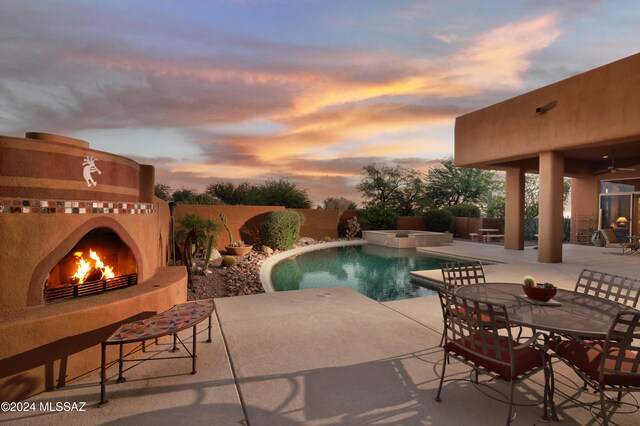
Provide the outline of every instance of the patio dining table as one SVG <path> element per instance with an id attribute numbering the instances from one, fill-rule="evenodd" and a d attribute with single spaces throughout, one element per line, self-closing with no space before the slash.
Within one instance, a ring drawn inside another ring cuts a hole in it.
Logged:
<path id="1" fill-rule="evenodd" d="M 510 321 L 515 324 L 563 335 L 593 339 L 604 339 L 618 311 L 633 309 L 629 306 L 605 299 L 559 288 L 555 297 L 549 302 L 537 302 L 526 297 L 520 283 L 484 283 L 459 287 L 455 292 L 461 296 L 473 298 L 478 300 L 504 304 L 507 309 Z"/>
<path id="2" fill-rule="evenodd" d="M 556 335 L 563 335 L 578 339 L 604 339 L 617 313 L 622 310 L 633 310 L 629 306 L 605 299 L 568 290 L 558 289 L 555 297 L 550 302 L 540 302 L 527 298 L 520 283 L 484 283 L 462 286 L 455 291 L 458 295 L 482 301 L 505 304 L 511 323 L 540 331 L 547 331 L 549 336 L 543 350 L 548 350 Z M 553 398 L 553 383 L 549 393 L 553 419 L 557 420 Z"/>

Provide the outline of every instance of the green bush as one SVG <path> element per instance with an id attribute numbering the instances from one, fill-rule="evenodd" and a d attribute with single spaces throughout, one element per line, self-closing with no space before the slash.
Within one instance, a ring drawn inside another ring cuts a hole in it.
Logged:
<path id="1" fill-rule="evenodd" d="M 450 211 L 443 209 L 434 209 L 426 212 L 424 216 L 426 223 L 427 228 L 429 231 L 440 232 L 445 232 L 450 230 L 454 217 Z"/>
<path id="2" fill-rule="evenodd" d="M 284 211 L 275 211 L 270 213 L 263 222 L 261 228 L 261 237 L 265 245 L 275 249 L 287 249 L 293 246 L 299 238 L 300 228 L 304 218 L 300 213 L 289 210 Z"/>
<path id="3" fill-rule="evenodd" d="M 486 214 L 487 218 L 491 218 L 504 219 L 505 217 L 505 198 L 502 196 L 494 196 L 490 202 L 488 203 L 487 208 Z"/>
<path id="4" fill-rule="evenodd" d="M 358 216 L 358 220 L 364 229 L 371 230 L 395 230 L 397 226 L 398 215 L 392 208 L 381 202 L 377 202 L 379 203 L 371 204 L 362 210 L 361 210 Z"/>
<path id="5" fill-rule="evenodd" d="M 480 218 L 480 209 L 477 205 L 469 204 L 462 203 L 458 204 L 445 208 L 455 217 L 461 217 Z"/>
<path id="6" fill-rule="evenodd" d="M 236 265 L 237 261 L 236 257 L 232 256 L 225 256 L 222 260 L 222 264 L 221 262 L 222 267 L 227 268 Z"/>

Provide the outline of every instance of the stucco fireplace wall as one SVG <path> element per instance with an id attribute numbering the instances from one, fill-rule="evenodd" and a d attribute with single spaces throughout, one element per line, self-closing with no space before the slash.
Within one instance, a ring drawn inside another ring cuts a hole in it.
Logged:
<path id="1" fill-rule="evenodd" d="M 0 314 L 42 304 L 44 284 L 49 272 L 87 232 L 99 227 L 106 227 L 115 232 L 132 251 L 138 264 L 138 281 L 142 282 L 152 276 L 158 268 L 166 265 L 169 239 L 169 213 L 165 202 L 153 196 L 154 167 L 141 165 L 127 158 L 91 149 L 87 142 L 50 134 L 28 133 L 29 138 L 16 138 L 0 136 L 0 259 Z M 87 159 L 92 159 L 97 171 L 91 172 L 87 181 Z"/>
<path id="2" fill-rule="evenodd" d="M 153 196 L 154 168 L 121 156 L 91 149 L 87 142 L 56 135 L 29 132 L 26 138 L 0 136 L 0 343 L 0 401 L 20 400 L 40 392 L 64 385 L 71 379 L 95 370 L 100 366 L 100 342 L 109 336 L 121 323 L 154 314 L 186 300 L 186 268 L 168 266 L 169 228 L 170 215 L 167 203 Z M 44 285 L 50 271 L 89 231 L 103 227 L 114 232 L 131 251 L 136 261 L 138 284 L 131 287 L 79 298 L 44 303 Z M 113 360 L 117 353 L 110 351 L 108 357 Z"/>

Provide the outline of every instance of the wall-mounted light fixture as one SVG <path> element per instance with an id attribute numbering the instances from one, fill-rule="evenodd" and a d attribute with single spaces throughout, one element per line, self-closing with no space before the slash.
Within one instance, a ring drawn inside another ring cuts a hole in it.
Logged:
<path id="1" fill-rule="evenodd" d="M 557 106 L 557 101 L 553 101 L 543 106 L 539 107 L 536 108 L 536 113 L 539 114 L 543 114 Z"/>

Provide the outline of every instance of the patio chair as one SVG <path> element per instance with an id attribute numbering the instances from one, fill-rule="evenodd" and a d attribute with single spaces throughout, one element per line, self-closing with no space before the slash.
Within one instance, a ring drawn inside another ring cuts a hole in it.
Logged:
<path id="1" fill-rule="evenodd" d="M 454 262 L 446 262 L 440 264 L 445 289 L 452 291 L 457 287 L 472 284 L 481 284 L 486 282 L 483 266 L 480 261 L 456 261 Z M 518 331 L 517 340 L 521 339 L 522 329 L 520 326 Z M 444 339 L 444 331 L 439 345 L 442 346 Z"/>
<path id="2" fill-rule="evenodd" d="M 600 229 L 601 234 L 605 240 L 605 247 L 614 246 L 619 246 L 622 248 L 623 254 L 630 254 L 636 252 L 638 249 L 636 243 L 630 242 L 628 236 L 620 233 L 616 233 L 611 229 Z"/>
<path id="3" fill-rule="evenodd" d="M 440 264 L 444 285 L 446 289 L 451 290 L 458 286 L 473 284 L 485 283 L 486 281 L 483 267 L 480 261 L 458 261 L 454 262 L 448 262 Z"/>
<path id="4" fill-rule="evenodd" d="M 532 346 L 542 334 L 537 333 L 523 344 L 518 344 L 512 337 L 508 314 L 504 305 L 484 302 L 462 297 L 445 290 L 438 290 L 445 321 L 445 338 L 443 366 L 436 401 L 441 402 L 441 395 L 448 359 L 452 357 L 478 371 L 488 374 L 493 378 L 510 383 L 510 391 L 506 424 L 510 424 L 513 410 L 513 399 L 515 385 L 543 369 L 545 378 L 544 395 L 544 419 L 548 418 L 547 402 L 553 400 L 549 395 L 549 382 L 552 372 L 548 354 Z M 458 314 L 447 316 L 446 312 L 458 312 Z M 499 330 L 506 330 L 506 335 L 500 335 Z"/>
<path id="5" fill-rule="evenodd" d="M 623 391 L 640 391 L 640 317 L 640 313 L 636 311 L 621 311 L 615 317 L 604 341 L 585 341 L 574 339 L 561 341 L 557 344 L 556 351 L 557 356 L 568 365 L 589 385 L 599 391 L 602 418 L 605 426 L 613 413 L 607 414 L 605 403 L 605 392 L 609 390 L 618 391 L 617 401 L 620 402 Z"/>
<path id="6" fill-rule="evenodd" d="M 483 266 L 480 261 L 457 261 L 451 262 L 440 263 L 441 272 L 442 274 L 444 287 L 449 291 L 453 291 L 456 287 L 471 284 L 485 283 L 485 278 Z M 443 332 L 439 346 L 443 344 L 445 337 L 444 330 Z"/>
<path id="7" fill-rule="evenodd" d="M 634 307 L 635 308 L 638 302 L 640 294 L 640 280 L 622 276 L 591 270 L 584 268 L 578 278 L 574 291 L 576 292 L 603 298 Z"/>

